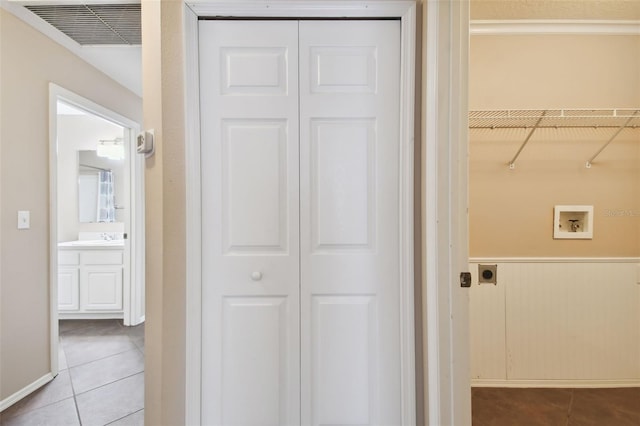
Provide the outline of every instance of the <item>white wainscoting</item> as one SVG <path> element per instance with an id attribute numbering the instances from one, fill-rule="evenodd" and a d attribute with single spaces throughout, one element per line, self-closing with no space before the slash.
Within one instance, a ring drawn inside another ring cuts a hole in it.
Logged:
<path id="1" fill-rule="evenodd" d="M 475 258 L 470 260 L 470 270 L 473 276 L 470 299 L 471 373 L 473 386 L 577 387 L 640 386 L 640 258 L 513 258 L 483 259 Z M 497 264 L 497 284 L 478 284 L 478 264 Z"/>

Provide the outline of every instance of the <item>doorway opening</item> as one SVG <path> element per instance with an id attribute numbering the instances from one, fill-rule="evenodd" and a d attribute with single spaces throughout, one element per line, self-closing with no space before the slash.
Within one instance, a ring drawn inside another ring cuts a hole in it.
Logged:
<path id="1" fill-rule="evenodd" d="M 123 326 L 135 326 L 145 321 L 144 286 L 144 208 L 143 159 L 136 155 L 134 139 L 139 131 L 139 124 L 61 87 L 50 84 L 50 256 L 51 366 L 52 374 L 57 375 L 58 368 L 59 319 L 122 319 Z"/>

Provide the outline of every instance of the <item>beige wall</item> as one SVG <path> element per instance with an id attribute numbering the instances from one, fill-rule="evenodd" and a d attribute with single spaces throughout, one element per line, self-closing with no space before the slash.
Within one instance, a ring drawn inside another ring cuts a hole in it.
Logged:
<path id="1" fill-rule="evenodd" d="M 471 0 L 470 7 L 471 19 L 486 20 L 500 19 L 505 20 L 530 19 L 557 19 L 608 20 L 635 20 L 640 19 L 640 3 L 636 0 Z"/>
<path id="2" fill-rule="evenodd" d="M 615 129 L 547 129 L 537 131 L 522 152 L 513 171 L 507 165 L 527 135 L 526 129 L 508 130 L 471 130 L 470 135 L 470 256 L 475 257 L 549 256 L 566 257 L 632 257 L 640 254 L 640 129 L 625 129 L 599 156 L 590 170 L 584 164 L 614 133 Z M 473 36 L 471 42 L 470 71 L 470 109 L 621 108 L 640 107 L 640 37 L 628 36 Z M 553 207 L 558 204 L 594 205 L 594 240 L 554 240 L 552 236 Z"/>
<path id="3" fill-rule="evenodd" d="M 141 99 L 60 46 L 4 10 L 0 9 L 0 51 L 1 59 L 0 82 L 0 198 L 2 215 L 0 219 L 0 400 L 4 399 L 50 372 L 49 253 L 49 82 L 55 83 L 133 120 L 141 121 Z M 17 210 L 29 210 L 31 214 L 31 230 L 16 230 L 16 214 Z"/>
<path id="4" fill-rule="evenodd" d="M 145 387 L 145 422 L 149 425 L 183 425 L 185 416 L 186 284 L 185 212 L 186 208 L 183 82 L 184 45 L 182 40 L 183 16 L 183 2 L 174 0 L 142 0 L 144 127 L 155 129 L 156 154 L 146 161 L 146 266 Z"/>
<path id="5" fill-rule="evenodd" d="M 576 108 L 637 107 L 640 102 L 640 37 L 629 36 L 547 35 L 519 35 L 515 36 L 472 36 L 470 50 L 470 91 L 469 95 L 470 109 L 549 108 Z"/>

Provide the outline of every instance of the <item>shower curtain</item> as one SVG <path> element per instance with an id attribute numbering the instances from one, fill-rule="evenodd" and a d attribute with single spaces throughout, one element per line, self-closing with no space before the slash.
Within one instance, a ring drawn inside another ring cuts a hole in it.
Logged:
<path id="1" fill-rule="evenodd" d="M 109 170 L 99 171 L 99 178 L 98 207 L 97 222 L 115 222 L 115 210 L 114 187 L 114 183 L 113 172 Z"/>

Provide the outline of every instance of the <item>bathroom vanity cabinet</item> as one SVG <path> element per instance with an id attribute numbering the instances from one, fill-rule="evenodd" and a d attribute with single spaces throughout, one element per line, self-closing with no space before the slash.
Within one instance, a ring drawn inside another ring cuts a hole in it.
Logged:
<path id="1" fill-rule="evenodd" d="M 71 319 L 90 318 L 94 319 L 107 318 L 123 318 L 123 247 L 119 245 L 105 246 L 85 244 L 65 246 L 63 242 L 59 247 L 58 254 L 58 301 L 59 319 Z"/>

